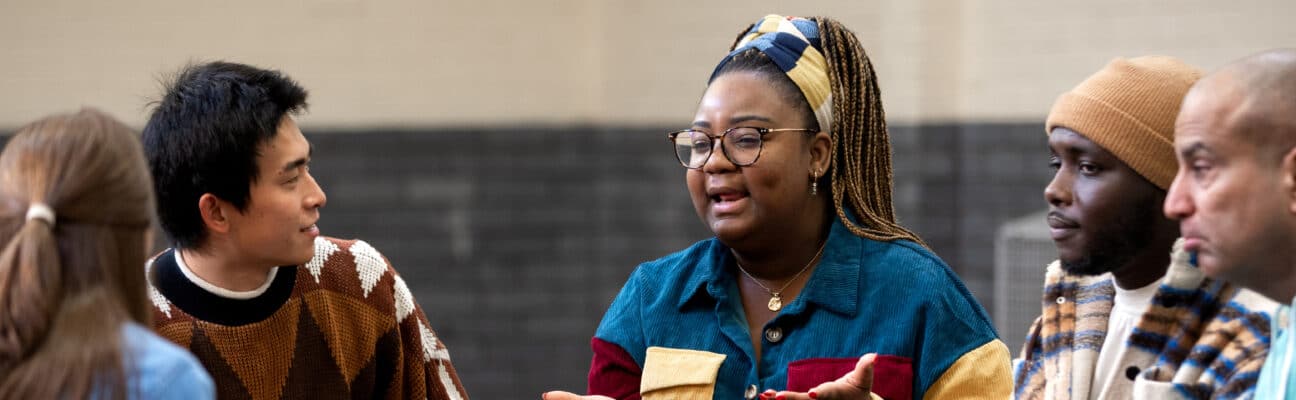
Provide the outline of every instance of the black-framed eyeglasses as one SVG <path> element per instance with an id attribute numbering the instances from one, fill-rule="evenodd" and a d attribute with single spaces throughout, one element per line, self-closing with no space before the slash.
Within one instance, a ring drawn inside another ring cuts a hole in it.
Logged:
<path id="1" fill-rule="evenodd" d="M 774 132 L 797 131 L 817 134 L 818 130 L 799 128 L 784 128 L 778 129 L 751 127 L 735 127 L 727 130 L 718 136 L 721 140 L 721 149 L 727 159 L 736 166 L 745 167 L 754 164 L 758 159 L 763 148 L 764 136 Z M 699 169 L 706 163 L 713 152 L 715 136 L 703 131 L 691 129 L 667 133 L 668 140 L 672 142 L 676 157 L 683 166 L 690 169 Z"/>

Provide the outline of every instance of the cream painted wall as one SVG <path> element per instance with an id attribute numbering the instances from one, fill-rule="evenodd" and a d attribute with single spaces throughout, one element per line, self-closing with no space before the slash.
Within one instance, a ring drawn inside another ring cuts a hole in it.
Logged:
<path id="1" fill-rule="evenodd" d="M 1281 0 L 1248 2 L 1095 0 L 1083 2 L 1037 2 L 992 0 L 776 1 L 617 0 L 483 1 L 452 2 L 437 0 L 143 1 L 2 0 L 0 16 L 0 129 L 10 129 L 43 114 L 89 105 L 104 108 L 137 126 L 144 122 L 147 101 L 159 94 L 158 78 L 191 60 L 227 59 L 284 70 L 311 90 L 312 109 L 303 124 L 308 127 L 415 127 L 541 124 L 661 125 L 687 122 L 711 69 L 742 26 L 769 12 L 837 17 L 859 34 L 877 67 L 891 122 L 1014 121 L 1041 119 L 1054 98 L 1114 57 L 1156 53 L 1174 55 L 1208 68 L 1265 48 L 1296 45 L 1296 25 L 1285 20 L 1296 14 L 1296 2 Z"/>
<path id="2" fill-rule="evenodd" d="M 1137 1 L 1101 0 L 1078 2 L 1052 1 L 1042 2 L 975 0 L 966 4 L 960 56 L 963 68 L 959 88 L 960 97 L 950 117 L 981 120 L 1011 120 L 1045 115 L 1057 94 L 1070 88 L 1117 56 L 1128 57 L 1149 54 L 1171 55 L 1208 70 L 1215 69 L 1235 59 L 1270 48 L 1296 47 L 1296 26 L 1290 19 L 1296 15 L 1296 1 Z"/>
<path id="3" fill-rule="evenodd" d="M 414 1 L 317 0 L 307 1 L 141 1 L 5 0 L 10 2 L 0 14 L 0 59 L 5 60 L 0 80 L 0 125 L 11 126 L 44 113 L 84 104 L 100 106 L 138 125 L 144 121 L 146 100 L 160 94 L 157 78 L 191 60 L 227 59 L 284 70 L 310 90 L 312 107 L 306 122 L 333 126 L 470 124 L 530 121 L 568 122 L 587 118 L 598 98 L 590 93 L 597 85 L 587 78 L 600 75 L 597 56 L 602 50 L 588 43 L 598 34 L 588 22 L 599 18 L 593 1 Z"/>

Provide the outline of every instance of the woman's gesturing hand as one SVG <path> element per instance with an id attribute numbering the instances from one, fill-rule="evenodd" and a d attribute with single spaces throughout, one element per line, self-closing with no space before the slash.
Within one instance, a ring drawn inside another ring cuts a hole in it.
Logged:
<path id="1" fill-rule="evenodd" d="M 603 396 L 583 396 L 568 392 L 560 391 L 550 391 L 542 394 L 542 400 L 614 400 L 609 397 Z"/>
<path id="2" fill-rule="evenodd" d="M 779 392 L 768 390 L 760 396 L 766 400 L 807 400 L 811 399 L 822 400 L 872 399 L 871 389 L 873 380 L 873 365 L 876 354 L 866 354 L 860 358 L 854 370 L 834 381 L 823 383 L 803 393 L 785 391 Z"/>

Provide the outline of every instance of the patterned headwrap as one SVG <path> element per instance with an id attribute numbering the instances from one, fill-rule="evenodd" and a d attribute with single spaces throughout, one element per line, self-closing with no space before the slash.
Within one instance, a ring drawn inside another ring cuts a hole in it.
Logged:
<path id="1" fill-rule="evenodd" d="M 821 131 L 831 134 L 832 108 L 831 87 L 827 71 L 826 61 L 820 50 L 821 45 L 818 27 L 815 22 L 804 18 L 783 16 L 771 14 L 756 22 L 752 28 L 737 45 L 717 66 L 711 78 L 714 79 L 717 73 L 738 54 L 749 49 L 756 49 L 764 54 L 776 64 L 798 87 L 814 112 Z"/>

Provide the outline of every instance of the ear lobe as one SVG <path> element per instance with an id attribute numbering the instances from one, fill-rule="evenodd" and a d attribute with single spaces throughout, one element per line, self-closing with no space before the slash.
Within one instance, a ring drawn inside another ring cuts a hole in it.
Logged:
<path id="1" fill-rule="evenodd" d="M 210 193 L 205 193 L 200 198 L 198 202 L 199 211 L 205 226 L 209 231 L 216 233 L 227 233 L 229 229 L 228 209 L 231 205 Z"/>

